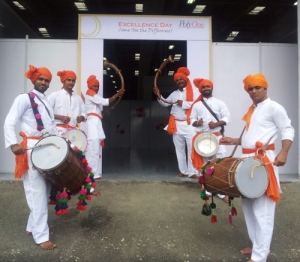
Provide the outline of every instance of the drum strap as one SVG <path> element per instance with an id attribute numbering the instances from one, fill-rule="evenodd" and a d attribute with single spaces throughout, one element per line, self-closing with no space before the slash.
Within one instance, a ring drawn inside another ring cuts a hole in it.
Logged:
<path id="1" fill-rule="evenodd" d="M 217 116 L 208 105 L 202 98 L 201 101 L 203 104 L 214 117 L 219 123 L 219 120 Z M 220 131 L 223 136 L 225 130 L 224 128 L 224 125 L 221 125 L 221 129 Z"/>
<path id="2" fill-rule="evenodd" d="M 28 161 L 28 155 L 27 150 L 24 154 L 20 155 L 16 155 L 15 162 L 16 160 L 15 173 L 15 178 L 18 179 L 22 178 L 29 168 Z M 24 138 L 20 144 L 20 145 L 25 148 L 27 147 L 27 139 L 31 139 L 40 140 L 41 138 L 42 137 L 34 136 L 25 136 L 27 135 L 23 132 L 19 132 L 20 136 Z"/>
<path id="3" fill-rule="evenodd" d="M 101 116 L 95 113 L 88 113 L 88 116 L 95 116 L 99 118 L 101 120 L 102 120 Z"/>
<path id="4" fill-rule="evenodd" d="M 71 126 L 67 124 L 56 124 L 57 127 L 59 127 L 67 129 L 73 129 L 77 127 L 78 127 L 78 125 L 74 126 Z"/>

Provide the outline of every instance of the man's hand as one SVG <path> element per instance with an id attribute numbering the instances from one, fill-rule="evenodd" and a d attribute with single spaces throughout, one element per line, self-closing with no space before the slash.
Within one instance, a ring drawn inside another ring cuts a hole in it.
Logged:
<path id="1" fill-rule="evenodd" d="M 176 103 L 180 106 L 182 106 L 183 100 L 177 100 L 177 102 Z"/>
<path id="2" fill-rule="evenodd" d="M 287 160 L 287 152 L 281 150 L 277 156 L 275 158 L 273 165 L 278 166 L 284 166 Z"/>
<path id="3" fill-rule="evenodd" d="M 215 122 L 211 121 L 208 123 L 208 125 L 210 129 L 214 129 L 214 128 L 218 127 L 218 123 L 213 123 Z"/>
<path id="4" fill-rule="evenodd" d="M 27 150 L 18 144 L 15 145 L 11 146 L 11 148 L 12 152 L 16 155 L 21 155 L 25 153 L 26 151 Z"/>
<path id="5" fill-rule="evenodd" d="M 62 116 L 61 120 L 63 123 L 68 124 L 70 121 L 70 117 L 68 116 Z"/>
<path id="6" fill-rule="evenodd" d="M 76 121 L 77 119 L 77 123 L 80 123 L 85 121 L 85 120 L 84 116 L 77 116 Z"/>
<path id="7" fill-rule="evenodd" d="M 223 145 L 237 145 L 239 143 L 239 139 L 238 138 L 222 137 L 219 141 L 220 144 Z"/>
<path id="8" fill-rule="evenodd" d="M 125 93 L 125 89 L 123 90 L 124 89 L 119 89 L 117 92 L 117 97 L 123 95 Z"/>

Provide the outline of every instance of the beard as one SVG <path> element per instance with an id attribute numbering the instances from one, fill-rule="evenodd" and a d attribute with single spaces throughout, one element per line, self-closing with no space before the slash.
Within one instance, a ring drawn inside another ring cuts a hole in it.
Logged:
<path id="1" fill-rule="evenodd" d="M 209 90 L 202 92 L 203 97 L 207 97 L 206 98 L 211 96 L 212 94 L 212 90 L 208 91 Z"/>

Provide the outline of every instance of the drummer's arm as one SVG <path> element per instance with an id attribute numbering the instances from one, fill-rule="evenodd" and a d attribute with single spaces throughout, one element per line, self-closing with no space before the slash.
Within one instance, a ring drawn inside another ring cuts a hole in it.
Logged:
<path id="1" fill-rule="evenodd" d="M 56 114 L 54 114 L 54 118 L 63 122 L 63 123 L 68 124 L 70 121 L 70 117 L 69 116 L 65 116 Z"/>
<path id="2" fill-rule="evenodd" d="M 222 137 L 219 142 L 220 142 L 221 145 L 240 145 L 241 143 L 240 139 L 238 138 Z"/>
<path id="3" fill-rule="evenodd" d="M 285 165 L 287 158 L 288 152 L 292 144 L 292 141 L 287 139 L 283 140 L 282 141 L 282 148 L 278 155 L 276 157 L 274 161 L 274 165 L 277 166 L 281 166 Z"/>

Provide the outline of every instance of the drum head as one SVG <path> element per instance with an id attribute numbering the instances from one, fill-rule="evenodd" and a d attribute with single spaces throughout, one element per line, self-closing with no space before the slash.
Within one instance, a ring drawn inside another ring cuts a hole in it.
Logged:
<path id="1" fill-rule="evenodd" d="M 199 135 L 198 135 L 194 142 L 194 147 L 197 153 L 202 156 L 205 157 L 210 157 L 216 154 L 219 148 L 219 142 L 218 138 L 214 134 L 208 133 L 203 133 Z"/>
<path id="2" fill-rule="evenodd" d="M 75 146 L 79 149 L 83 151 L 85 151 L 87 147 L 87 139 L 85 133 L 82 131 L 77 129 L 73 129 L 66 132 L 67 133 L 63 136 L 68 140 Z"/>
<path id="3" fill-rule="evenodd" d="M 50 136 L 45 138 L 44 138 L 37 143 L 36 146 L 38 145 L 42 145 L 50 143 L 49 145 L 46 145 L 42 147 L 33 149 L 31 155 L 31 160 L 34 166 L 38 169 L 45 171 L 50 170 L 56 167 L 62 163 L 66 157 L 69 151 L 68 145 L 64 138 L 63 138 L 56 136 Z"/>
<path id="4" fill-rule="evenodd" d="M 242 160 L 238 165 L 235 176 L 235 181 L 236 185 L 241 193 L 243 195 L 247 198 L 257 198 L 263 195 L 267 189 L 268 183 L 268 175 L 265 166 L 254 167 L 263 163 L 258 160 L 250 157 Z M 250 177 L 251 171 L 253 168 L 253 178 Z"/>

